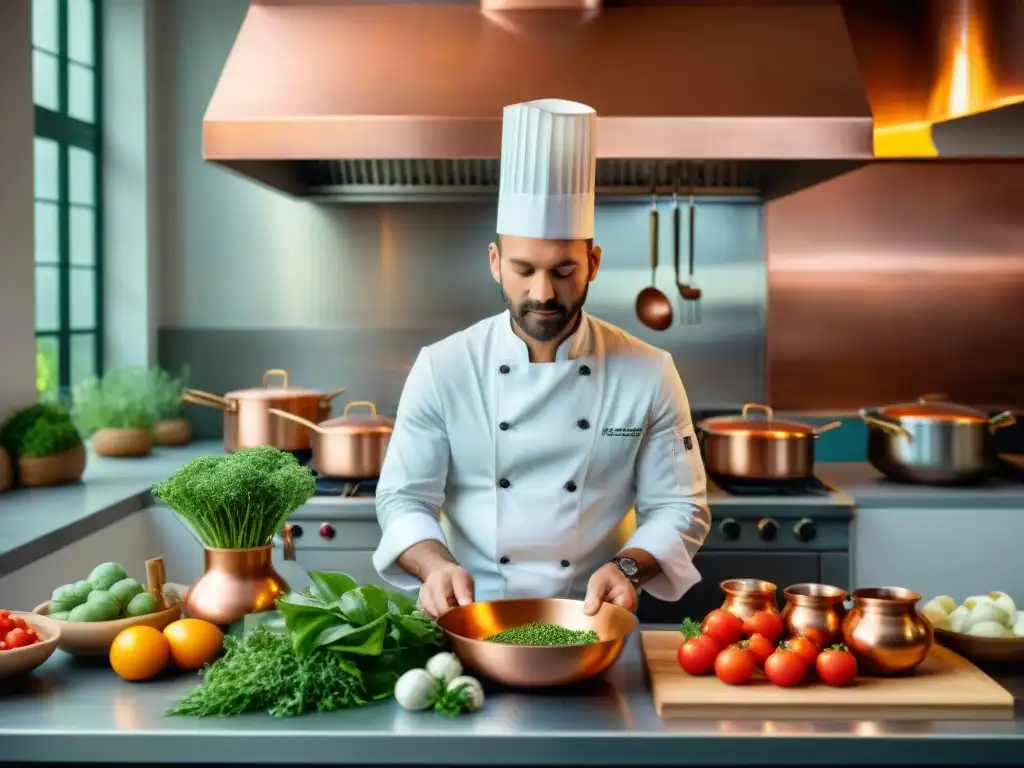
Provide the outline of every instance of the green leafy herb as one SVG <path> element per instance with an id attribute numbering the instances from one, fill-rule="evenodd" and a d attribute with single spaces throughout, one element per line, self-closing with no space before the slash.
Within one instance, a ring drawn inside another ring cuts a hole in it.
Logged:
<path id="1" fill-rule="evenodd" d="M 437 693 L 432 707 L 437 712 L 454 718 L 468 710 L 467 692 L 468 684 L 463 684 L 449 690 L 444 680 L 439 680 Z"/>
<path id="2" fill-rule="evenodd" d="M 180 418 L 182 407 L 181 394 L 187 385 L 190 374 L 190 369 L 187 365 L 182 368 L 181 376 L 175 376 L 159 366 L 152 367 L 148 373 L 148 397 L 154 416 L 158 420 L 168 420 Z"/>
<path id="3" fill-rule="evenodd" d="M 282 528 L 289 517 L 313 495 L 316 483 L 310 470 L 300 465 L 293 455 L 269 446 L 260 446 L 225 455 L 204 456 L 190 461 L 169 478 L 152 489 L 153 496 L 166 504 L 186 521 L 196 532 L 205 546 L 213 548 L 252 548 L 266 546 Z"/>
<path id="4" fill-rule="evenodd" d="M 93 376 L 83 381 L 74 388 L 72 396 L 75 416 L 79 426 L 87 436 L 102 428 L 150 428 L 155 420 L 149 396 L 148 373 L 144 367 L 127 366 L 113 369 L 100 377 Z"/>
<path id="5" fill-rule="evenodd" d="M 505 630 L 487 638 L 488 642 L 513 645 L 548 646 L 591 644 L 599 641 L 599 636 L 594 630 L 573 630 L 557 625 L 534 622 Z"/>
<path id="6" fill-rule="evenodd" d="M 82 444 L 82 438 L 71 417 L 67 408 L 57 403 L 39 403 L 15 413 L 0 430 L 0 443 L 12 456 L 41 457 L 56 454 Z"/>
<path id="7" fill-rule="evenodd" d="M 681 622 L 680 631 L 687 639 L 695 638 L 701 634 L 701 627 L 700 623 L 691 618 L 687 617 Z"/>

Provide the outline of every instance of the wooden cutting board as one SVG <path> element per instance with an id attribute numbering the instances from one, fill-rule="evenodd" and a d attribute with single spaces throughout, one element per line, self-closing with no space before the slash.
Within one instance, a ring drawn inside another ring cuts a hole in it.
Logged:
<path id="1" fill-rule="evenodd" d="M 1002 720 L 1014 718 L 1014 701 L 1012 695 L 963 657 L 941 646 L 934 646 L 925 661 L 911 675 L 895 678 L 858 678 L 849 687 L 833 688 L 817 683 L 784 689 L 772 684 L 759 672 L 747 686 L 728 686 L 712 675 L 700 677 L 690 676 L 681 670 L 675 657 L 682 638 L 677 631 L 643 631 L 641 635 L 642 651 L 649 674 L 655 709 L 662 718 L 738 719 L 921 720 Z"/>

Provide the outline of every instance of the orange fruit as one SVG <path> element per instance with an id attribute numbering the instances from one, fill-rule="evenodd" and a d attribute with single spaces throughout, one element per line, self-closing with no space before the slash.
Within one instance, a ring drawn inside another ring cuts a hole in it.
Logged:
<path id="1" fill-rule="evenodd" d="M 148 679 L 156 675 L 166 667 L 170 654 L 168 641 L 159 630 L 145 626 L 137 626 L 124 629 L 114 639 L 109 655 L 111 666 L 117 675 L 126 680 L 136 681 Z"/>
<path id="2" fill-rule="evenodd" d="M 164 629 L 164 635 L 169 644 L 171 658 L 176 665 L 183 669 L 200 669 L 220 651 L 223 641 L 223 635 L 220 629 L 213 623 L 193 618 L 185 618 L 173 622 Z"/>

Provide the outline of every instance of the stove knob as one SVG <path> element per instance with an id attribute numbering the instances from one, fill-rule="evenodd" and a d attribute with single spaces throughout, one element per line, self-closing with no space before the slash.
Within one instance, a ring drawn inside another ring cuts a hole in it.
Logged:
<path id="1" fill-rule="evenodd" d="M 776 539 L 778 532 L 778 524 L 774 519 L 768 518 L 764 518 L 758 522 L 758 530 L 761 538 L 765 541 L 773 541 Z"/>
<path id="2" fill-rule="evenodd" d="M 296 524 L 293 524 L 288 526 L 294 539 L 303 536 L 303 530 L 301 526 Z"/>
<path id="3" fill-rule="evenodd" d="M 741 529 L 739 522 L 732 518 L 725 518 L 718 527 L 721 534 L 726 540 L 733 541 L 737 540 L 740 537 Z"/>
<path id="4" fill-rule="evenodd" d="M 794 535 L 799 541 L 808 542 L 815 538 L 817 533 L 815 524 L 811 519 L 804 518 L 797 523 L 794 528 Z"/>
<path id="5" fill-rule="evenodd" d="M 335 529 L 330 523 L 325 523 L 320 526 L 319 533 L 321 537 L 329 540 L 335 538 Z"/>

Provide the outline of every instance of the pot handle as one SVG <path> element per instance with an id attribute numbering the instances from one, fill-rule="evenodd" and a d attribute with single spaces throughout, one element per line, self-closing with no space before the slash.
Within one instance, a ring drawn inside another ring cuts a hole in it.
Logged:
<path id="1" fill-rule="evenodd" d="M 1004 428 L 1012 426 L 1017 423 L 1017 421 L 1014 413 L 1010 411 L 1005 411 L 995 415 L 989 419 L 989 428 L 992 433 Z"/>
<path id="2" fill-rule="evenodd" d="M 281 533 L 284 553 L 284 559 L 287 561 L 297 561 L 293 532 L 291 524 L 286 524 L 282 529 Z"/>
<path id="3" fill-rule="evenodd" d="M 262 384 L 263 388 L 268 388 L 268 381 L 271 376 L 280 376 L 282 380 L 281 385 L 281 389 L 288 389 L 289 385 L 289 375 L 287 371 L 283 369 L 268 369 L 263 373 L 262 380 Z"/>
<path id="4" fill-rule="evenodd" d="M 836 429 L 842 426 L 842 421 L 836 420 L 837 421 L 830 422 L 813 430 L 812 433 L 815 438 L 826 432 Z"/>
<path id="5" fill-rule="evenodd" d="M 217 408 L 226 412 L 232 412 L 236 410 L 237 406 L 235 402 L 214 394 L 198 390 L 190 389 L 183 389 L 181 396 L 182 402 L 208 407 Z"/>
<path id="6" fill-rule="evenodd" d="M 899 435 L 904 437 L 908 440 L 913 440 L 911 433 L 898 423 L 881 416 L 869 412 L 862 407 L 858 412 L 861 419 L 867 424 L 881 429 L 891 435 Z"/>
<path id="7" fill-rule="evenodd" d="M 340 388 L 326 394 L 321 397 L 319 402 L 322 407 L 329 408 L 333 400 L 348 390 L 345 388 Z"/>
<path id="8" fill-rule="evenodd" d="M 347 404 L 344 409 L 343 418 L 347 418 L 350 410 L 354 407 L 364 406 L 369 408 L 371 412 L 371 418 L 377 418 L 378 415 L 375 403 L 368 401 L 354 401 Z"/>
<path id="9" fill-rule="evenodd" d="M 295 414 L 274 408 L 267 408 L 268 413 L 300 424 L 316 432 L 321 433 L 325 431 L 318 425 L 306 419 Z"/>
<path id="10" fill-rule="evenodd" d="M 774 412 L 771 407 L 763 404 L 751 403 L 746 403 L 742 409 L 742 418 L 747 419 L 750 412 L 755 411 L 761 411 L 769 422 L 773 419 Z"/>

